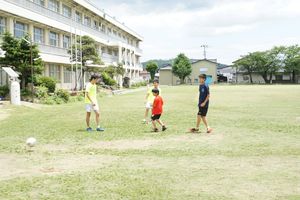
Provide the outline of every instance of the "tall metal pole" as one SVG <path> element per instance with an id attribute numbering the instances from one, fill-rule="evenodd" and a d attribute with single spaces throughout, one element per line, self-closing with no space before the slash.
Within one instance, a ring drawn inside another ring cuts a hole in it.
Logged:
<path id="1" fill-rule="evenodd" d="M 204 53 L 203 51 L 204 57 L 205 60 L 206 58 L 206 48 L 208 48 L 208 45 L 201 45 L 202 49 L 203 47 Z"/>
<path id="2" fill-rule="evenodd" d="M 34 103 L 34 85 L 33 81 L 34 83 L 33 78 L 33 62 L 32 47 L 32 40 L 30 40 L 30 51 L 31 65 L 31 91 L 32 103 Z"/>
<path id="3" fill-rule="evenodd" d="M 81 72 L 81 80 L 80 78 L 81 82 L 80 87 L 82 91 L 84 84 L 84 82 L 83 79 L 84 81 L 83 76 L 84 76 L 83 71 L 83 63 L 82 65 L 83 60 L 82 45 L 82 38 L 81 29 L 80 32 L 80 58 Z"/>
<path id="4" fill-rule="evenodd" d="M 75 81 L 75 88 L 77 91 L 78 81 L 78 75 L 77 68 L 78 54 L 77 49 L 78 51 L 77 46 L 77 30 L 75 27 L 75 62 L 76 60 L 75 66 L 76 70 L 75 68 L 75 78 L 76 76 Z"/>
<path id="5" fill-rule="evenodd" d="M 71 46 L 70 44 L 71 48 L 71 55 L 70 59 L 71 65 L 71 89 L 73 92 L 73 69 L 74 71 L 73 66 L 73 41 L 72 26 L 72 18 L 71 21 L 70 31 L 71 35 Z"/>

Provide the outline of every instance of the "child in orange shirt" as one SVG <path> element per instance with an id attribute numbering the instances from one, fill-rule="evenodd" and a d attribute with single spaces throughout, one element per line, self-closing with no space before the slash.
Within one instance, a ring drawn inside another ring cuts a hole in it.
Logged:
<path id="1" fill-rule="evenodd" d="M 163 111 L 163 100 L 161 96 L 159 96 L 159 90 L 155 88 L 152 91 L 152 92 L 155 97 L 153 104 L 152 113 L 152 118 L 151 116 L 153 126 L 153 130 L 154 132 L 158 132 L 158 128 L 156 126 L 156 122 L 158 122 L 162 127 L 162 131 L 165 131 L 167 129 L 163 122 L 160 119 L 161 115 Z"/>

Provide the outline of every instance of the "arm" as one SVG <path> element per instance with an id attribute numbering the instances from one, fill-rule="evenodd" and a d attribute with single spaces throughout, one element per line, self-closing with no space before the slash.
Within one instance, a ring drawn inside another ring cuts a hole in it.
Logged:
<path id="1" fill-rule="evenodd" d="M 208 94 L 205 100 L 201 105 L 201 107 L 204 107 L 208 101 L 210 97 L 210 94 Z"/>
<path id="2" fill-rule="evenodd" d="M 95 105 L 95 104 L 92 100 L 89 95 L 89 92 L 86 92 L 87 99 L 88 98 L 91 102 L 94 107 Z"/>

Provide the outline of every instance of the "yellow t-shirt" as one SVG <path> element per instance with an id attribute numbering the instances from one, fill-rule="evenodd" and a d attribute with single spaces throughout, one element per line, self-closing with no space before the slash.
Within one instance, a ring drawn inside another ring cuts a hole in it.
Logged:
<path id="1" fill-rule="evenodd" d="M 86 91 L 85 96 L 85 103 L 87 104 L 91 104 L 92 102 L 88 99 L 87 94 L 88 93 L 91 100 L 95 103 L 97 102 L 97 86 L 96 84 L 88 83 L 86 86 L 85 93 Z"/>
<path id="2" fill-rule="evenodd" d="M 152 92 L 153 91 L 151 90 L 155 88 L 153 86 L 149 88 L 147 92 L 148 95 L 147 102 L 153 103 L 155 98 L 155 97 Z M 159 94 L 161 97 L 161 90 L 158 86 Z"/>

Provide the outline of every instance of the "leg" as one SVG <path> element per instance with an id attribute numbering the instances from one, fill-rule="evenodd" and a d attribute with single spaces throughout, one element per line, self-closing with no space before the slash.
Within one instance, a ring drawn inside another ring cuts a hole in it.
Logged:
<path id="1" fill-rule="evenodd" d="M 91 112 L 87 112 L 86 115 L 86 122 L 88 129 L 90 126 L 90 120 Z"/>
<path id="2" fill-rule="evenodd" d="M 201 118 L 203 122 L 206 127 L 207 128 L 208 128 L 208 124 L 207 121 L 206 116 L 201 116 Z"/>
<path id="3" fill-rule="evenodd" d="M 152 123 L 154 130 L 157 129 L 156 122 L 156 120 L 152 120 Z"/>
<path id="4" fill-rule="evenodd" d="M 144 117 L 145 120 L 148 118 L 149 108 L 146 108 L 145 114 Z"/>
<path id="5" fill-rule="evenodd" d="M 205 124 L 207 131 L 207 133 L 211 133 L 212 132 L 212 128 L 209 127 L 208 124 L 206 117 L 207 116 L 203 116 L 201 117 L 202 119 L 204 124 Z"/>
<path id="6" fill-rule="evenodd" d="M 95 111 L 96 117 L 96 124 L 99 129 L 100 123 L 100 115 L 99 111 Z"/>
<path id="7" fill-rule="evenodd" d="M 201 116 L 199 115 L 197 115 L 196 129 L 199 129 L 200 124 L 201 120 Z"/>
<path id="8" fill-rule="evenodd" d="M 163 122 L 159 119 L 157 121 L 161 126 L 165 126 Z"/>

